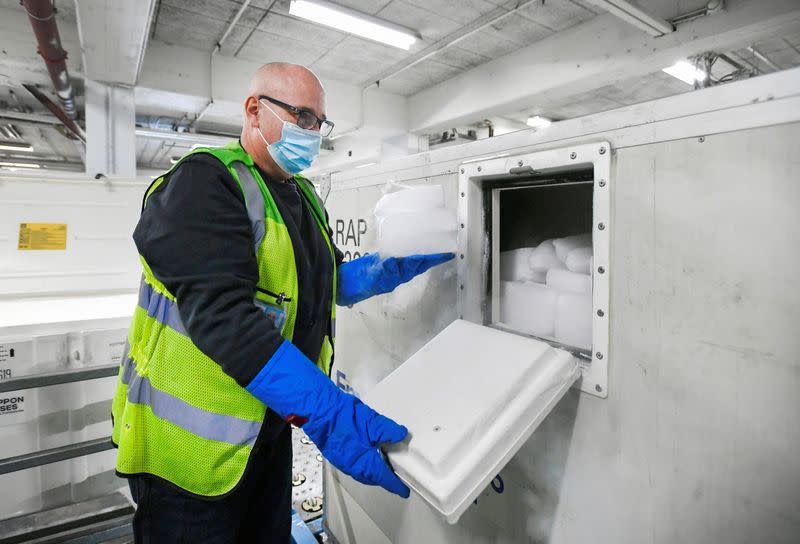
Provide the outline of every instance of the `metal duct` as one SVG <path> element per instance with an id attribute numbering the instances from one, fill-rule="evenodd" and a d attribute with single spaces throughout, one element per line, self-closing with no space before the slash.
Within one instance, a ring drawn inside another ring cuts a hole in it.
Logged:
<path id="1" fill-rule="evenodd" d="M 73 120 L 77 117 L 72 87 L 66 64 L 67 53 L 62 47 L 55 17 L 55 11 L 51 0 L 22 0 L 21 2 L 27 13 L 38 43 L 38 52 L 44 60 L 56 93 L 67 116 Z"/>

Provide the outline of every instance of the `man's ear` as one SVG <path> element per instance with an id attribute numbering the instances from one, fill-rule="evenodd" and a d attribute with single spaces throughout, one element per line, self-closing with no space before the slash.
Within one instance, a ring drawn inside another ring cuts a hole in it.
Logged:
<path id="1" fill-rule="evenodd" d="M 245 106 L 246 121 L 253 127 L 258 126 L 258 122 L 259 102 L 257 98 L 251 96 L 246 99 Z"/>

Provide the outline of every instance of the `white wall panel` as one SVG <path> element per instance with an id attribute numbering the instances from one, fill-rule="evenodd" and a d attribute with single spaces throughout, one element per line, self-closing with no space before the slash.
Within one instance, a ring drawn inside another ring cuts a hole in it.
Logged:
<path id="1" fill-rule="evenodd" d="M 132 234 L 139 215 L 141 200 L 147 185 L 139 182 L 108 182 L 99 180 L 71 181 L 59 181 L 52 179 L 16 179 L 10 175 L 0 178 L 0 292 L 2 296 L 20 296 L 50 293 L 83 293 L 126 290 L 132 291 L 137 288 L 141 271 L 137 252 L 132 240 Z M 18 250 L 19 229 L 21 223 L 67 223 L 67 239 L 66 250 Z"/>

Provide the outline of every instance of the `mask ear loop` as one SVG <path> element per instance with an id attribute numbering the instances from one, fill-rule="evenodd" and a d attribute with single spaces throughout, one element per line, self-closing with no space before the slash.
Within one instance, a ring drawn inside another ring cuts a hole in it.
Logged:
<path id="1" fill-rule="evenodd" d="M 262 101 L 264 99 L 259 99 L 258 101 L 260 105 L 262 105 L 268 109 L 278 120 L 282 122 L 286 122 L 272 110 L 272 108 Z"/>
<path id="2" fill-rule="evenodd" d="M 258 103 L 266 107 L 276 118 L 283 123 L 287 122 L 282 119 L 268 106 L 260 99 L 258 99 Z M 265 145 L 269 147 L 271 145 L 264 136 L 259 124 L 256 128 L 261 138 Z"/>

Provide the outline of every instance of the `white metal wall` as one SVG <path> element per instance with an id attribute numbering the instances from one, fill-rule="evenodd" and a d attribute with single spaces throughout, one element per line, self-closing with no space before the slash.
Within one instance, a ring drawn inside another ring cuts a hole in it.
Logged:
<path id="1" fill-rule="evenodd" d="M 139 215 L 142 197 L 147 184 L 142 182 L 107 181 L 90 179 L 48 177 L 27 179 L 21 176 L 1 176 L 0 181 L 0 296 L 29 296 L 47 293 L 93 293 L 105 291 L 136 290 L 141 270 L 131 235 Z M 67 250 L 17 250 L 20 223 L 67 223 Z"/>
<path id="2" fill-rule="evenodd" d="M 681 122 L 690 129 L 668 129 L 685 136 L 658 141 L 659 125 L 627 130 L 628 141 L 645 132 L 648 136 L 625 146 L 613 145 L 611 336 L 608 400 L 571 392 L 456 526 L 450 526 L 417 497 L 404 501 L 329 472 L 326 481 L 328 525 L 340 542 L 482 542 L 787 543 L 800 541 L 800 427 L 800 340 L 796 333 L 800 317 L 800 216 L 796 209 L 800 201 L 800 123 L 727 132 L 701 115 Z M 377 300 L 341 312 L 336 370 L 361 394 L 454 317 L 450 301 L 456 285 L 445 282 L 441 291 L 429 293 L 406 311 L 391 313 L 391 302 Z M 379 192 L 379 187 L 339 188 L 329 200 L 332 219 L 368 216 Z M 751 113 L 743 110 L 726 112 L 729 117 Z M 498 371 L 492 361 L 487 361 L 487 372 Z M 450 183 L 455 176 L 438 177 Z"/>
<path id="3" fill-rule="evenodd" d="M 81 176 L 46 174 L 38 177 L 7 175 L 0 177 L 0 380 L 119 362 L 130 318 L 133 313 L 141 270 L 131 235 L 138 217 L 146 182 L 96 180 Z M 0 412 L 0 459 L 111 435 L 110 408 L 116 377 L 2 393 L 0 403 L 9 409 Z M 126 485 L 113 472 L 116 454 L 114 450 L 0 476 L 0 519 L 98 496 Z M 18 250 L 20 223 L 58 223 L 67 225 L 66 250 Z"/>

